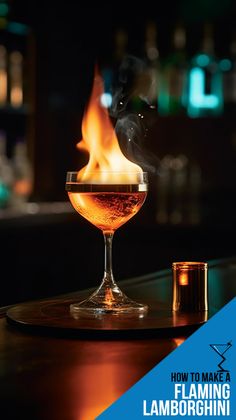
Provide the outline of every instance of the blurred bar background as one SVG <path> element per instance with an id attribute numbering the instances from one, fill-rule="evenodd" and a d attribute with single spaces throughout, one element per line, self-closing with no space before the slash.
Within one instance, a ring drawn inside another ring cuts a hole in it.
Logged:
<path id="1" fill-rule="evenodd" d="M 118 280 L 147 273 L 171 266 L 172 261 L 185 260 L 205 260 L 235 255 L 236 209 L 236 6 L 235 1 L 185 0 L 158 2 L 155 8 L 147 3 L 130 11 L 120 2 L 105 6 L 87 7 L 77 2 L 60 0 L 56 2 L 16 0 L 0 0 L 0 224 L 1 280 L 0 305 L 51 295 L 98 285 L 103 271 L 103 246 L 101 233 L 73 211 L 65 192 L 65 176 L 67 171 L 80 169 L 87 159 L 75 146 L 81 138 L 81 125 L 83 113 L 91 91 L 95 63 L 97 62 L 104 79 L 105 92 L 101 100 L 103 106 L 108 107 L 124 153 L 149 171 L 150 189 L 148 199 L 139 214 L 116 233 L 114 244 L 114 271 Z"/>

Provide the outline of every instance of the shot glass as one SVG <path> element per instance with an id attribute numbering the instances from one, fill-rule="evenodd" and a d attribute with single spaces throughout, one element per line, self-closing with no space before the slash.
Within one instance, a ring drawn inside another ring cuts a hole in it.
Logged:
<path id="1" fill-rule="evenodd" d="M 173 262 L 172 265 L 173 293 L 172 296 L 172 310 L 179 312 L 200 312 L 208 310 L 208 281 L 207 277 L 208 267 L 207 263 L 203 262 Z"/>

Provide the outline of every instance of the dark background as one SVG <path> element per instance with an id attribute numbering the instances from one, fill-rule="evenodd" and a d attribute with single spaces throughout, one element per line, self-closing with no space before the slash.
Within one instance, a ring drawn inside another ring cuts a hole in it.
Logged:
<path id="1" fill-rule="evenodd" d="M 122 28 L 127 32 L 128 39 L 127 52 L 139 58 L 144 58 L 145 26 L 150 19 L 157 24 L 158 36 L 158 46 L 162 60 L 171 52 L 171 41 L 175 25 L 179 22 L 184 24 L 187 35 L 186 49 L 189 58 L 195 54 L 201 46 L 203 26 L 207 21 L 214 25 L 214 36 L 216 55 L 223 58 L 229 55 L 229 44 L 235 29 L 236 5 L 234 1 L 193 0 L 189 1 L 185 0 L 172 2 L 156 2 L 155 9 L 151 2 L 142 6 L 132 5 L 128 7 L 123 1 L 116 5 L 111 4 L 87 7 L 74 1 L 67 2 L 60 0 L 56 2 L 36 1 L 12 1 L 12 18 L 29 24 L 32 29 L 35 43 L 36 64 L 35 75 L 35 163 L 35 188 L 36 198 L 50 200 L 64 197 L 61 186 L 64 181 L 64 174 L 68 169 L 77 168 L 80 162 L 80 157 L 75 149 L 76 142 L 81 138 L 81 121 L 84 108 L 89 96 L 93 78 L 94 66 L 97 61 L 102 66 L 111 64 L 114 59 L 115 37 L 117 29 Z M 212 124 L 208 121 L 203 128 L 199 126 L 196 140 L 189 139 L 196 133 L 195 127 L 191 127 L 186 137 L 187 146 L 184 140 L 187 121 L 174 121 L 169 133 L 165 133 L 169 128 L 169 122 L 156 120 L 152 127 L 154 132 L 149 134 L 149 148 L 153 148 L 152 141 L 158 142 L 158 148 L 154 145 L 154 152 L 160 156 L 173 147 L 180 152 L 187 147 L 191 150 L 193 144 L 193 153 L 204 153 L 209 155 L 209 139 L 205 141 L 202 132 L 210 130 L 210 137 L 221 153 L 224 147 L 218 134 L 219 129 L 227 131 L 229 126 L 224 121 L 222 126 L 211 133 L 212 125 L 221 123 L 214 120 Z M 224 171 L 228 166 L 223 161 Z M 165 146 L 172 139 L 173 144 Z M 55 178 L 56 182 L 49 182 Z"/>
<path id="2" fill-rule="evenodd" d="M 129 5 L 124 2 L 111 2 L 106 5 L 85 7 L 84 3 L 73 1 L 34 1 L 12 0 L 10 4 L 10 19 L 27 24 L 31 29 L 28 65 L 30 91 L 33 113 L 25 116 L 0 114 L 2 124 L 7 124 L 11 128 L 17 125 L 27 131 L 29 150 L 34 172 L 34 187 L 30 201 L 42 202 L 67 201 L 64 185 L 66 171 L 79 169 L 84 158 L 75 147 L 81 136 L 81 122 L 84 109 L 89 97 L 93 79 L 94 66 L 97 61 L 101 67 L 113 63 L 115 34 L 118 28 L 124 28 L 128 36 L 127 53 L 143 59 L 145 26 L 151 18 L 157 25 L 160 56 L 164 59 L 171 52 L 171 37 L 176 23 L 183 23 L 187 32 L 187 53 L 190 58 L 199 50 L 204 22 L 213 23 L 216 55 L 222 58 L 229 56 L 229 44 L 235 28 L 236 4 L 232 1 L 171 1 Z M 158 175 L 150 175 L 150 194 L 143 208 L 136 217 L 116 233 L 114 244 L 114 271 L 117 279 L 140 275 L 171 266 L 171 261 L 184 260 L 207 260 L 235 254 L 235 217 L 236 213 L 235 194 L 236 190 L 235 175 L 236 152 L 235 137 L 236 129 L 235 110 L 217 117 L 191 119 L 185 115 L 161 117 L 156 113 L 148 132 L 144 147 L 159 159 L 168 154 L 185 154 L 191 160 L 200 164 L 202 171 L 202 186 L 200 199 L 201 217 L 197 224 L 190 224 L 184 218 L 180 224 L 160 224 L 156 222 L 157 190 Z M 2 267 L 1 305 L 97 285 L 102 277 L 103 255 L 102 234 L 75 213 L 55 213 L 0 219 Z"/>

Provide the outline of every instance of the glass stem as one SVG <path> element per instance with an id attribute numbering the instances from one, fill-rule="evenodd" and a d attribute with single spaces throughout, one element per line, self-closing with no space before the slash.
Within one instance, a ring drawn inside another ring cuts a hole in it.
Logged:
<path id="1" fill-rule="evenodd" d="M 106 288 L 110 288 L 117 287 L 116 286 L 113 275 L 112 266 L 112 244 L 114 233 L 114 231 L 103 231 L 105 246 L 105 256 L 104 273 L 103 284 Z"/>

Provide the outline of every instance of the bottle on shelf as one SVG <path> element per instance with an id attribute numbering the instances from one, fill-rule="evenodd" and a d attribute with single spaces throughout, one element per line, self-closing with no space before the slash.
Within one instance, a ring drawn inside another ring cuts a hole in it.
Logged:
<path id="1" fill-rule="evenodd" d="M 183 25 L 178 24 L 174 30 L 172 44 L 172 51 L 164 62 L 163 62 L 161 74 L 160 87 L 158 99 L 158 111 L 160 115 L 173 115 L 185 113 L 183 97 L 185 89 L 187 69 L 186 37 L 186 32 Z"/>
<path id="2" fill-rule="evenodd" d="M 146 94 L 148 103 L 153 106 L 157 106 L 158 88 L 158 84 L 160 68 L 159 55 L 159 51 L 157 41 L 157 28 L 155 22 L 149 21 L 146 26 L 145 47 L 145 53 L 148 67 L 147 70 L 147 79 L 148 85 Z"/>
<path id="3" fill-rule="evenodd" d="M 188 115 L 191 117 L 212 116 L 220 115 L 223 111 L 223 86 L 222 71 L 220 67 L 220 63 L 215 54 L 214 41 L 213 26 L 210 24 L 205 24 L 201 50 L 192 58 L 190 67 L 188 73 L 188 78 L 187 89 L 185 97 Z"/>
<path id="4" fill-rule="evenodd" d="M 128 37 L 126 32 L 123 30 L 116 32 L 115 43 L 114 63 L 113 92 L 113 98 L 112 102 L 111 115 L 116 118 L 123 115 L 123 111 L 133 112 L 138 114 L 142 111 L 146 97 L 147 90 L 145 82 L 146 80 L 146 72 L 147 66 L 142 58 L 140 58 L 128 53 L 127 48 Z"/>
<path id="5" fill-rule="evenodd" d="M 21 211 L 25 211 L 25 206 L 29 198 L 32 191 L 32 185 L 33 181 L 32 170 L 31 165 L 28 158 L 27 153 L 26 143 L 25 143 L 24 139 L 17 139 L 14 149 L 12 160 L 12 165 L 14 173 L 13 195 L 12 200 L 12 205 L 16 208 Z"/>
<path id="6" fill-rule="evenodd" d="M 113 58 L 114 64 L 118 64 L 119 65 L 122 61 L 126 53 L 128 41 L 128 36 L 127 31 L 123 28 L 121 27 L 116 30 L 114 40 L 114 54 Z"/>
<path id="7" fill-rule="evenodd" d="M 132 99 L 131 101 L 132 111 L 139 113 L 142 117 L 142 112 L 150 108 L 156 108 L 157 106 L 158 70 L 159 72 L 159 52 L 157 42 L 157 24 L 153 21 L 147 21 L 145 28 L 145 36 L 144 41 L 142 58 L 136 58 L 134 67 L 134 78 L 132 90 Z"/>
<path id="8" fill-rule="evenodd" d="M 10 104 L 13 108 L 17 108 L 22 106 L 23 104 L 23 56 L 21 52 L 17 51 L 12 51 L 9 56 L 9 77 L 10 99 Z"/>
<path id="9" fill-rule="evenodd" d="M 158 180 L 157 188 L 158 192 L 158 199 L 156 215 L 156 221 L 160 224 L 168 224 L 177 225 L 184 222 L 184 213 L 185 207 L 187 178 L 188 164 L 188 160 L 186 156 L 181 154 L 177 156 L 166 154 L 161 161 L 161 174 Z"/>
<path id="10" fill-rule="evenodd" d="M 225 112 L 235 112 L 236 106 L 236 32 L 232 38 L 229 49 L 229 57 L 223 58 L 220 62 L 220 66 L 222 71 L 224 72 L 223 77 L 224 104 Z"/>
<path id="11" fill-rule="evenodd" d="M 117 28 L 114 33 L 114 42 L 113 50 L 114 52 L 111 60 L 103 64 L 101 73 L 103 78 L 104 84 L 104 93 L 100 99 L 102 105 L 107 108 L 110 108 L 110 112 L 115 118 L 118 114 L 120 109 L 120 100 L 122 104 L 122 97 L 120 98 L 122 94 L 122 81 L 119 80 L 119 68 L 126 53 L 126 49 L 128 40 L 128 36 L 126 30 L 123 28 Z"/>
<path id="12" fill-rule="evenodd" d="M 7 51 L 4 45 L 0 45 L 0 107 L 2 107 L 6 106 L 7 102 L 7 92 L 8 86 L 7 67 Z"/>
<path id="13" fill-rule="evenodd" d="M 14 178 L 12 166 L 10 161 L 7 156 L 6 149 L 6 143 L 7 139 L 6 137 L 6 133 L 4 130 L 0 130 L 0 209 L 6 208 L 10 205 L 12 194 L 13 178 Z"/>
<path id="14" fill-rule="evenodd" d="M 20 22 L 12 20 L 12 7 L 13 3 L 8 0 L 0 0 L 0 107 L 5 109 L 6 112 L 21 108 L 25 103 L 25 82 L 28 83 L 25 72 L 30 70 L 25 67 L 25 59 L 29 46 L 30 32 L 30 28 L 26 25 Z"/>
<path id="15" fill-rule="evenodd" d="M 1 115 L 0 130 L 0 194 L 4 192 L 7 197 L 7 199 L 1 201 L 0 207 L 7 207 L 22 208 L 24 203 L 29 197 L 32 187 L 32 171 L 27 156 L 28 151 L 27 146 L 32 144 L 34 136 L 33 131 L 33 121 L 32 117 L 33 105 L 34 77 L 33 73 L 34 69 L 34 55 L 35 51 L 34 38 L 29 26 L 14 20 L 14 2 L 7 0 L 0 0 L 0 111 Z M 27 142 L 15 140 L 20 137 L 23 139 L 27 134 Z"/>
<path id="16" fill-rule="evenodd" d="M 184 154 L 179 154 L 176 156 L 167 154 L 161 160 L 161 174 L 158 179 L 157 190 L 158 199 L 156 209 L 156 222 L 159 224 L 165 224 L 178 225 L 182 224 L 189 225 L 198 225 L 201 221 L 201 194 L 202 182 L 201 169 L 198 163 L 192 161 Z"/>

